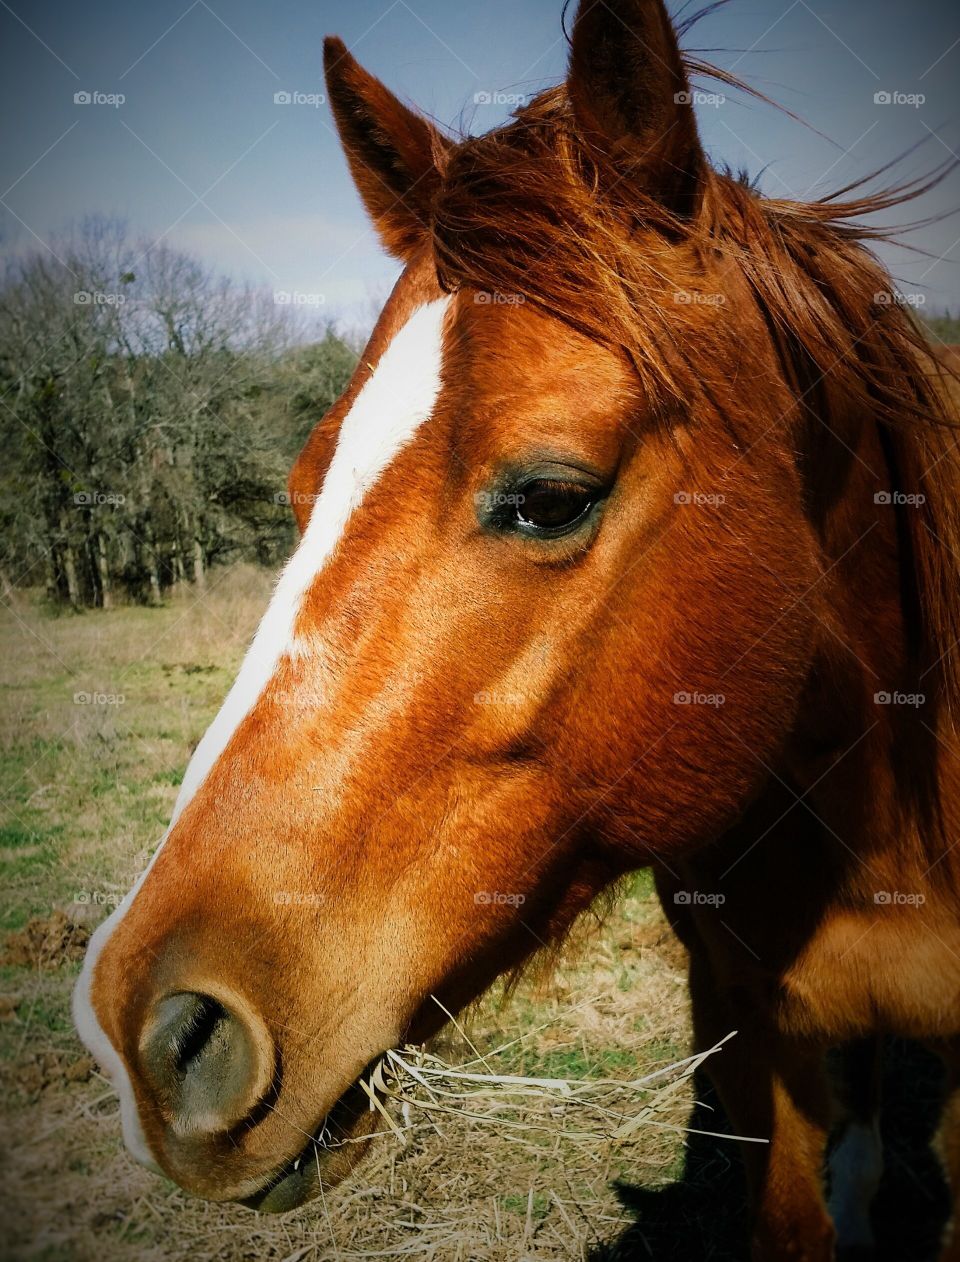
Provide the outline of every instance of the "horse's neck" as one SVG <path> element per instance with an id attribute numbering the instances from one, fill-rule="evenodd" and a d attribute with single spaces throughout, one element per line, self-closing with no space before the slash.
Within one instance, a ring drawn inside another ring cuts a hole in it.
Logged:
<path id="1" fill-rule="evenodd" d="M 907 611 L 913 575 L 902 515 L 915 509 L 896 500 L 904 494 L 894 454 L 872 421 L 818 441 L 822 465 L 819 483 L 815 467 L 806 471 L 813 482 L 811 505 L 824 553 L 823 577 L 807 600 L 816 618 L 818 645 L 814 667 L 785 758 L 784 772 L 800 792 L 810 791 L 808 804 L 839 846 L 846 846 L 874 868 L 873 873 L 861 865 L 860 877 L 875 884 L 877 867 L 928 869 L 932 860 L 941 861 L 947 878 L 955 857 L 945 856 L 944 835 L 960 824 L 960 746 L 933 697 L 932 677 L 913 664 L 911 613 Z"/>

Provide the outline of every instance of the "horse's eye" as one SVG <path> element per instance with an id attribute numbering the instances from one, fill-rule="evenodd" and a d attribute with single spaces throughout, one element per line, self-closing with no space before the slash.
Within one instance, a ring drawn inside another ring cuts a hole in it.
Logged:
<path id="1" fill-rule="evenodd" d="M 543 478 L 528 482 L 517 496 L 515 512 L 517 525 L 530 532 L 549 534 L 564 532 L 584 518 L 597 500 L 597 492 L 578 485 L 557 480 Z"/>

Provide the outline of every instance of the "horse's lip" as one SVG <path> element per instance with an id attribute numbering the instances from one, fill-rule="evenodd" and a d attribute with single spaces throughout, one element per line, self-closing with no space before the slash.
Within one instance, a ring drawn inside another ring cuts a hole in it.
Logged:
<path id="1" fill-rule="evenodd" d="M 297 1158 L 280 1168 L 259 1191 L 242 1199 L 240 1203 L 249 1208 L 266 1213 L 282 1213 L 294 1209 L 316 1196 L 320 1181 L 320 1154 L 322 1142 L 319 1137 L 311 1137 Z"/>
<path id="2" fill-rule="evenodd" d="M 369 1065 L 353 1084 L 343 1093 L 317 1126 L 298 1155 L 278 1168 L 257 1191 L 242 1198 L 240 1203 L 251 1209 L 266 1213 L 284 1213 L 296 1208 L 317 1196 L 321 1189 L 322 1178 L 331 1186 L 346 1174 L 365 1149 L 362 1139 L 353 1135 L 369 1106 L 368 1098 L 359 1083 L 371 1072 Z M 340 1171 L 328 1178 L 326 1168 L 335 1154 L 341 1156 Z M 344 1134 L 345 1138 L 337 1138 L 338 1133 Z M 349 1149 L 357 1149 L 351 1155 Z"/>

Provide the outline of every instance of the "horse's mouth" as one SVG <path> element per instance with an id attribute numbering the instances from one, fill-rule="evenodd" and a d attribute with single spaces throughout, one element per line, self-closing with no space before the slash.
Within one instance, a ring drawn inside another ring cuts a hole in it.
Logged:
<path id="1" fill-rule="evenodd" d="M 307 1141 L 299 1155 L 278 1169 L 256 1193 L 243 1199 L 241 1203 L 260 1212 L 283 1213 L 299 1207 L 315 1197 L 324 1189 L 334 1186 L 347 1177 L 372 1142 L 371 1131 L 375 1129 L 377 1115 L 371 1111 L 369 1098 L 358 1080 L 340 1098 Z"/>

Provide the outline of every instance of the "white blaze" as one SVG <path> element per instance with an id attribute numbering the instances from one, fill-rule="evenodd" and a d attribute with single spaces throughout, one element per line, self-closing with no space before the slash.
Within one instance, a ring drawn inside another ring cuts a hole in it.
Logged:
<path id="1" fill-rule="evenodd" d="M 350 516 L 389 464 L 433 412 L 441 385 L 443 322 L 450 300 L 449 296 L 419 307 L 390 343 L 342 422 L 335 451 L 301 542 L 280 575 L 271 600 L 223 706 L 201 740 L 185 772 L 169 826 L 149 865 L 120 905 L 92 936 L 74 994 L 72 1014 L 81 1038 L 119 1090 L 124 1140 L 135 1158 L 156 1168 L 144 1139 L 129 1078 L 119 1056 L 102 1029 L 93 1010 L 90 993 L 96 962 L 110 937 L 132 903 L 172 827 L 220 757 L 240 723 L 257 702 L 284 655 L 293 651 L 296 619 L 306 593 L 341 539 Z"/>

